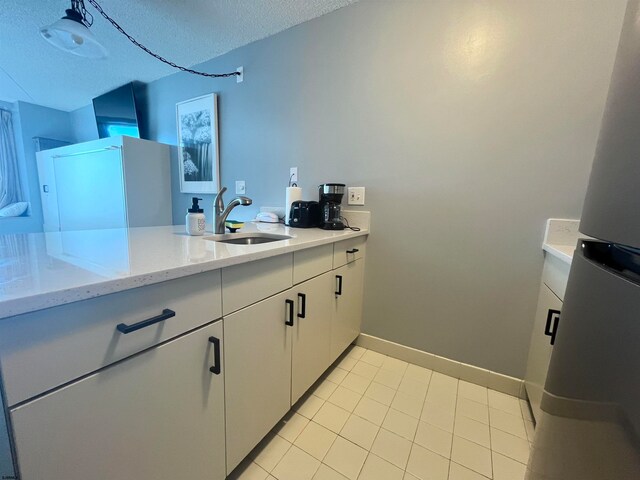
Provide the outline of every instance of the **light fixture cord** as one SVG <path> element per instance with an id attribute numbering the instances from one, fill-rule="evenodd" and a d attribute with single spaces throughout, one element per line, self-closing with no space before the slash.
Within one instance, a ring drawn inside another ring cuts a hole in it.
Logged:
<path id="1" fill-rule="evenodd" d="M 88 28 L 92 26 L 94 19 L 92 13 L 88 12 L 84 4 L 83 0 L 71 0 L 72 9 L 81 15 L 83 24 Z"/>
<path id="2" fill-rule="evenodd" d="M 96 0 L 87 0 L 98 12 L 132 43 L 144 51 L 158 60 L 168 65 L 184 72 L 211 78 L 230 77 L 241 75 L 241 73 L 236 71 L 223 74 L 202 72 L 178 65 L 155 53 L 139 42 L 129 34 L 113 19 L 107 14 L 97 2 Z M 88 12 L 84 8 L 84 4 L 83 0 L 73 0 L 80 2 L 82 11 L 85 16 Z"/>

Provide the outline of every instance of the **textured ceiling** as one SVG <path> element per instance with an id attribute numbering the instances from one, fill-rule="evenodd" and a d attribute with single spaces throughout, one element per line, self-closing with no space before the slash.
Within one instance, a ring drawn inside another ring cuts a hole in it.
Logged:
<path id="1" fill-rule="evenodd" d="M 87 2 L 87 9 L 96 17 L 92 31 L 109 51 L 108 59 L 101 60 L 83 59 L 61 51 L 45 42 L 38 33 L 39 28 L 52 23 L 64 15 L 64 11 L 71 3 L 67 0 L 3 0 L 0 12 L 0 100 L 11 101 L 21 100 L 64 110 L 72 110 L 88 104 L 92 98 L 132 80 L 147 82 L 172 74 L 175 70 L 157 61 L 133 45 L 110 25 Z M 182 65 L 191 66 L 357 1 L 354 0 L 98 0 L 105 11 L 139 41 L 166 58 Z"/>

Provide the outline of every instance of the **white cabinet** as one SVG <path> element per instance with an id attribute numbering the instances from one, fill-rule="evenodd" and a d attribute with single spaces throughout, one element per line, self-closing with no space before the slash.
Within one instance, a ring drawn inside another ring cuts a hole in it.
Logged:
<path id="1" fill-rule="evenodd" d="M 286 291 L 224 317 L 226 383 L 225 387 L 226 405 L 226 429 L 227 473 L 231 472 L 250 451 L 290 409 L 292 329 L 287 323 L 295 322 L 295 303 L 291 291 Z"/>
<path id="2" fill-rule="evenodd" d="M 297 307 L 293 325 L 291 401 L 292 406 L 301 397 L 331 364 L 331 327 L 333 288 L 332 273 L 326 273 L 300 284 L 292 289 L 293 296 L 297 301 Z"/>
<path id="3" fill-rule="evenodd" d="M 222 316 L 220 277 L 220 270 L 215 270 L 142 287 L 33 312 L 0 321 L 0 361 L 7 404 L 10 407 L 48 391 L 196 328 Z M 139 325 L 154 318 L 156 322 L 126 334 L 119 330 L 119 325 Z M 168 315 L 163 315 L 165 310 L 171 311 Z"/>
<path id="4" fill-rule="evenodd" d="M 333 251 L 322 246 L 301 255 L 295 252 L 293 266 L 293 279 L 311 278 L 285 291 L 224 316 L 226 350 L 226 386 L 227 470 L 229 474 L 287 412 L 293 403 L 297 401 L 359 334 L 362 315 L 363 269 L 364 259 L 354 260 L 338 269 L 329 272 L 333 259 Z M 222 271 L 223 311 L 234 310 L 250 303 L 285 284 L 287 268 L 291 268 L 290 256 L 282 256 L 260 262 L 258 271 L 252 275 L 248 267 L 231 267 Z"/>
<path id="5" fill-rule="evenodd" d="M 172 220 L 169 147 L 160 143 L 124 136 L 119 136 L 37 152 L 37 162 L 44 221 L 44 231 L 63 231 L 118 228 L 161 225 L 170 225 Z"/>
<path id="6" fill-rule="evenodd" d="M 73 480 L 126 478 L 164 480 L 179 478 L 221 480 L 232 471 L 361 332 L 364 239 L 341 243 L 337 258 L 333 244 L 247 263 L 21 315 L 0 321 L 0 359 L 22 480 L 58 479 Z M 331 271 L 335 260 L 343 266 Z"/>
<path id="7" fill-rule="evenodd" d="M 351 262 L 333 271 L 335 284 L 333 307 L 331 335 L 331 362 L 336 359 L 360 333 L 362 317 L 362 309 L 364 274 L 364 260 L 362 258 Z"/>
<path id="8" fill-rule="evenodd" d="M 562 302 L 543 282 L 540 291 L 530 346 L 525 383 L 527 393 L 535 418 L 540 418 L 540 405 L 553 347 L 551 343 L 558 323 L 562 306 Z"/>
<path id="9" fill-rule="evenodd" d="M 216 357 L 222 358 L 222 322 L 218 321 L 113 365 L 56 391 L 14 409 L 11 414 L 22 480 L 62 479 L 69 480 L 108 479 L 139 479 L 172 480 L 187 477 L 194 480 L 221 480 L 225 478 L 224 457 L 224 364 L 217 375 L 209 369 L 216 366 Z"/>
<path id="10" fill-rule="evenodd" d="M 545 259 L 540 290 L 531 338 L 525 380 L 525 386 L 533 414 L 536 419 L 540 419 L 540 405 L 553 349 L 553 343 L 560 319 L 563 298 L 568 280 L 570 265 L 554 256 L 548 254 Z"/>

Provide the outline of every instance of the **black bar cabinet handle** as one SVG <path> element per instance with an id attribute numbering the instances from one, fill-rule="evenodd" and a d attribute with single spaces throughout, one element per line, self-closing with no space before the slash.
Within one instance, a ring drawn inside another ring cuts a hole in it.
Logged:
<path id="1" fill-rule="evenodd" d="M 294 301 L 289 299 L 284 300 L 288 306 L 288 316 L 289 320 L 285 320 L 285 324 L 288 326 L 294 326 Z"/>
<path id="2" fill-rule="evenodd" d="M 338 282 L 338 286 L 336 292 L 335 290 L 335 295 L 342 295 L 342 282 L 343 278 L 342 275 L 336 275 L 336 278 Z"/>
<path id="3" fill-rule="evenodd" d="M 127 325 L 123 323 L 117 325 L 117 330 L 123 334 L 127 334 L 146 327 L 165 320 L 175 316 L 175 312 L 169 309 L 164 309 L 160 315 L 139 322 L 131 325 Z"/>
<path id="4" fill-rule="evenodd" d="M 545 328 L 544 334 L 551 337 L 550 344 L 554 345 L 557 332 L 557 329 L 560 317 L 560 310 L 550 309 L 548 311 Z M 553 319 L 553 326 L 550 325 Z"/>
<path id="5" fill-rule="evenodd" d="M 350 250 L 347 250 L 346 253 L 349 254 L 354 254 L 360 251 L 358 250 L 360 249 L 354 248 Z"/>
<path id="6" fill-rule="evenodd" d="M 214 365 L 209 368 L 210 372 L 218 376 L 221 372 L 221 366 L 220 343 L 220 339 L 217 338 L 210 335 L 209 340 L 213 345 L 214 349 Z"/>
<path id="7" fill-rule="evenodd" d="M 298 318 L 302 318 L 304 319 L 306 315 L 306 294 L 302 293 L 298 293 L 298 296 L 300 300 L 301 308 L 301 313 L 298 313 L 297 316 Z"/>

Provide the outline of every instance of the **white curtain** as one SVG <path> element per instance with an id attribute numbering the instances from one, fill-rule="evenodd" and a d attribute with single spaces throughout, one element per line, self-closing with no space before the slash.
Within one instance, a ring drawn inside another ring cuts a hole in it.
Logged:
<path id="1" fill-rule="evenodd" d="M 0 109 L 0 208 L 18 202 L 23 201 L 23 195 L 19 175 L 19 168 L 11 112 L 6 110 Z"/>

